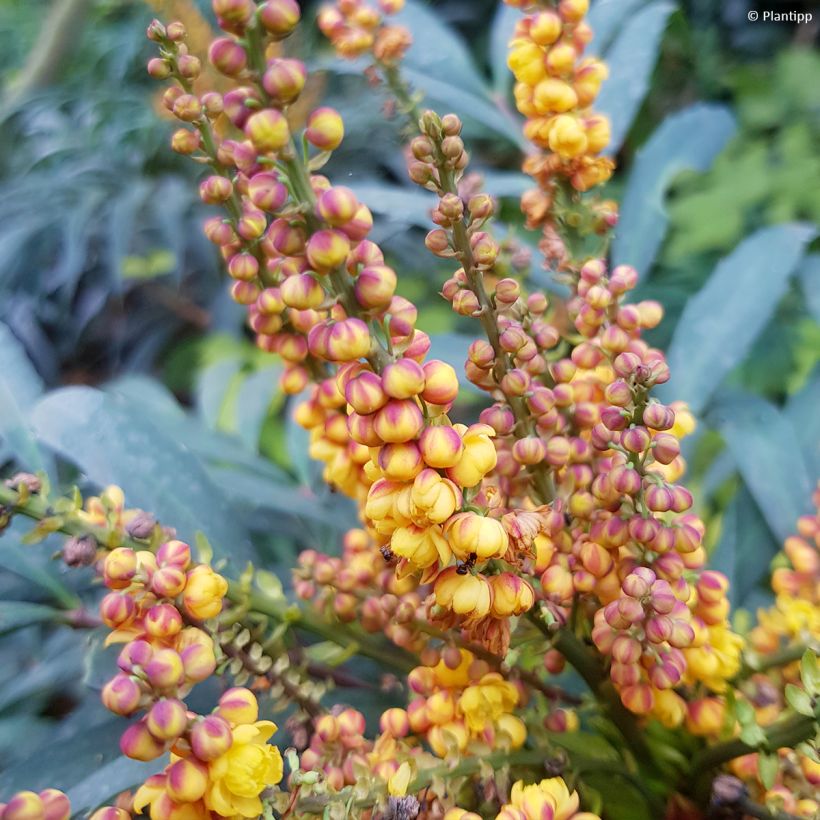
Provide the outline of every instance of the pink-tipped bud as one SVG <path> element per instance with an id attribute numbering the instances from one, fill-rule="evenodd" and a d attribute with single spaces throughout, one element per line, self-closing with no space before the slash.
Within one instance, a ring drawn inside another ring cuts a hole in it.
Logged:
<path id="1" fill-rule="evenodd" d="M 423 364 L 424 378 L 424 388 L 421 395 L 425 402 L 437 405 L 447 405 L 454 401 L 458 394 L 458 380 L 454 368 L 442 361 L 433 359 Z"/>
<path id="2" fill-rule="evenodd" d="M 421 365 L 411 359 L 403 358 L 386 366 L 383 372 L 383 386 L 386 394 L 392 398 L 399 399 L 408 399 L 417 396 L 425 389 L 425 372 Z"/>
<path id="3" fill-rule="evenodd" d="M 228 200 L 231 196 L 233 192 L 233 186 L 230 180 L 225 177 L 218 175 L 212 175 L 204 180 L 200 185 L 199 190 L 199 194 L 202 201 L 207 204 L 219 204 Z"/>
<path id="4" fill-rule="evenodd" d="M 151 589 L 159 598 L 174 598 L 182 592 L 186 584 L 186 576 L 184 571 L 174 565 L 169 565 L 158 569 L 153 574 L 151 580 Z"/>
<path id="5" fill-rule="evenodd" d="M 156 739 L 149 731 L 145 722 L 141 721 L 128 727 L 120 738 L 120 749 L 125 756 L 135 760 L 146 762 L 156 759 L 165 752 L 165 743 Z"/>
<path id="6" fill-rule="evenodd" d="M 331 715 L 323 715 L 315 721 L 315 734 L 318 739 L 324 743 L 330 743 L 334 741 L 339 737 L 340 731 L 339 723 L 335 716 Z"/>
<path id="7" fill-rule="evenodd" d="M 299 4 L 294 0 L 267 0 L 259 6 L 257 13 L 259 21 L 268 33 L 278 38 L 283 38 L 287 36 L 294 30 L 300 19 L 301 14 Z"/>
<path id="8" fill-rule="evenodd" d="M 327 272 L 336 268 L 344 263 L 350 250 L 350 242 L 345 234 L 337 230 L 320 230 L 312 235 L 308 241 L 306 248 L 307 258 L 314 270 L 321 273 Z"/>
<path id="9" fill-rule="evenodd" d="M 64 793 L 56 789 L 51 788 L 44 790 L 38 793 L 43 806 L 43 820 L 68 820 L 71 815 L 71 808 L 69 799 Z"/>
<path id="10" fill-rule="evenodd" d="M 125 626 L 132 622 L 137 613 L 137 604 L 129 594 L 113 592 L 105 596 L 100 604 L 100 617 L 109 628 L 116 629 Z"/>
<path id="11" fill-rule="evenodd" d="M 218 714 L 223 717 L 230 723 L 235 725 L 244 724 L 252 724 L 258 719 L 259 711 L 257 699 L 253 692 L 246 688 L 236 687 L 226 691 L 219 699 Z"/>
<path id="12" fill-rule="evenodd" d="M 441 425 L 426 428 L 420 437 L 419 444 L 422 457 L 428 466 L 438 469 L 444 469 L 454 466 L 460 459 L 464 449 L 463 442 L 458 432 L 452 427 L 448 425 Z"/>
<path id="13" fill-rule="evenodd" d="M 343 186 L 331 187 L 322 193 L 317 202 L 317 210 L 322 219 L 333 227 L 340 227 L 354 218 L 359 207 L 359 203 L 353 191 Z"/>
<path id="14" fill-rule="evenodd" d="M 248 196 L 255 206 L 266 212 L 274 212 L 280 209 L 286 201 L 288 195 L 286 187 L 281 183 L 275 173 L 263 172 L 253 175 L 248 182 Z"/>
<path id="15" fill-rule="evenodd" d="M 193 759 L 186 758 L 176 760 L 165 770 L 165 787 L 168 797 L 177 803 L 186 805 L 194 803 L 203 797 L 209 784 L 208 771 L 207 766 Z"/>
<path id="16" fill-rule="evenodd" d="M 381 732 L 396 738 L 406 737 L 410 731 L 410 726 L 408 714 L 406 710 L 399 708 L 390 708 L 383 712 L 380 718 L 380 728 Z"/>
<path id="17" fill-rule="evenodd" d="M 501 404 L 496 404 L 483 410 L 480 415 L 480 422 L 491 426 L 495 430 L 496 434 L 502 436 L 511 433 L 515 425 L 515 417 L 511 409 L 505 405 Z"/>
<path id="18" fill-rule="evenodd" d="M 184 542 L 177 540 L 172 540 L 161 545 L 156 554 L 157 562 L 160 567 L 169 566 L 174 566 L 184 571 L 188 568 L 191 558 L 191 554 L 190 547 Z"/>
<path id="19" fill-rule="evenodd" d="M 180 737 L 186 729 L 188 721 L 187 711 L 184 703 L 177 699 L 161 699 L 153 705 L 146 717 L 146 726 L 154 737 L 162 741 L 173 741 Z"/>
<path id="20" fill-rule="evenodd" d="M 642 453 L 651 444 L 651 438 L 645 427 L 639 426 L 635 426 L 624 431 L 621 437 L 622 446 L 629 451 L 633 453 Z"/>
<path id="21" fill-rule="evenodd" d="M 268 94 L 279 104 L 288 104 L 294 101 L 301 93 L 304 88 L 307 77 L 307 71 L 303 62 L 293 59 L 279 58 L 270 61 L 262 79 L 262 84 Z"/>
<path id="22" fill-rule="evenodd" d="M 357 301 L 364 309 L 373 309 L 382 308 L 389 305 L 395 293 L 397 282 L 397 276 L 391 268 L 383 265 L 374 265 L 363 269 L 355 280 L 354 291 Z"/>
<path id="23" fill-rule="evenodd" d="M 228 37 L 215 39 L 209 47 L 208 58 L 212 65 L 221 73 L 230 77 L 235 77 L 242 73 L 247 66 L 247 54 L 244 48 L 233 39 Z"/>
<path id="24" fill-rule="evenodd" d="M 150 608 L 144 618 L 144 626 L 147 633 L 153 637 L 160 638 L 168 638 L 177 634 L 181 631 L 183 624 L 181 615 L 175 606 L 168 604 L 159 604 Z"/>
<path id="25" fill-rule="evenodd" d="M 194 754 L 199 760 L 207 762 L 218 758 L 231 748 L 233 740 L 230 724 L 222 717 L 218 715 L 209 715 L 194 725 L 190 734 L 191 747 Z"/>
<path id="26" fill-rule="evenodd" d="M 654 696 L 651 687 L 647 684 L 637 684 L 624 687 L 621 691 L 621 699 L 625 707 L 637 715 L 645 715 L 650 712 L 654 704 Z"/>
<path id="27" fill-rule="evenodd" d="M 321 107 L 312 112 L 308 118 L 305 135 L 310 144 L 323 151 L 331 151 L 336 149 L 341 143 L 344 136 L 344 126 L 342 118 L 337 111 L 328 107 Z"/>
<path id="28" fill-rule="evenodd" d="M 139 686 L 135 680 L 129 675 L 119 673 L 104 685 L 101 694 L 101 699 L 105 707 L 110 711 L 118 715 L 125 716 L 132 714 L 139 706 L 142 694 Z"/>
<path id="29" fill-rule="evenodd" d="M 128 643 L 124 646 L 119 655 L 117 663 L 120 669 L 127 673 L 131 673 L 141 670 L 150 660 L 153 654 L 153 648 L 147 641 L 141 640 L 136 640 Z"/>
<path id="30" fill-rule="evenodd" d="M 638 274 L 636 270 L 630 266 L 624 265 L 618 265 L 612 272 L 609 279 L 609 288 L 612 293 L 617 294 L 621 294 L 633 289 L 637 285 L 638 279 Z"/>
<path id="31" fill-rule="evenodd" d="M 374 420 L 374 429 L 381 439 L 388 443 L 402 443 L 416 438 L 424 427 L 424 419 L 421 410 L 413 400 L 391 400 L 382 408 L 378 411 Z"/>
<path id="32" fill-rule="evenodd" d="M 120 589 L 129 586 L 136 573 L 137 565 L 136 553 L 132 550 L 127 548 L 116 548 L 106 555 L 103 565 L 103 574 L 106 585 L 112 589 Z"/>
<path id="33" fill-rule="evenodd" d="M 654 437 L 652 444 L 652 453 L 655 460 L 662 464 L 669 464 L 677 458 L 680 454 L 680 445 L 678 440 L 675 436 L 665 433 L 660 433 Z"/>
<path id="34" fill-rule="evenodd" d="M 194 644 L 183 649 L 180 655 L 186 681 L 196 683 L 205 680 L 212 675 L 216 667 L 216 659 L 212 646 L 201 644 Z"/>
<path id="35" fill-rule="evenodd" d="M 181 684 L 184 678 L 184 668 L 179 654 L 174 649 L 159 649 L 154 651 L 152 656 L 144 668 L 144 672 L 151 686 L 159 690 L 165 690 L 172 689 Z"/>
<path id="36" fill-rule="evenodd" d="M 259 271 L 259 264 L 254 254 L 244 252 L 235 255 L 228 261 L 228 270 L 229 274 L 233 279 L 243 281 L 254 281 Z"/>
<path id="37" fill-rule="evenodd" d="M 287 121 L 282 113 L 275 109 L 265 109 L 252 114 L 248 119 L 244 128 L 245 134 L 251 141 L 255 149 L 262 153 L 276 152 L 285 147 L 290 139 L 290 133 Z"/>

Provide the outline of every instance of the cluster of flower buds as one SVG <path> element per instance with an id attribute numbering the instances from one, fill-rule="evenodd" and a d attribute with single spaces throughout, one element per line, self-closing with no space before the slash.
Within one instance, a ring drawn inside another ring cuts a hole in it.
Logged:
<path id="1" fill-rule="evenodd" d="M 771 582 L 776 598 L 773 606 L 758 610 L 757 624 L 749 633 L 749 645 L 763 661 L 797 649 L 790 663 L 768 665 L 765 672 L 756 672 L 741 683 L 736 697 L 742 695 L 753 710 L 754 721 L 763 728 L 775 723 L 787 709 L 803 700 L 810 711 L 818 699 L 817 682 L 808 679 L 798 658 L 804 647 L 817 649 L 820 644 L 820 484 L 813 495 L 815 514 L 802 516 L 798 521 L 796 534 L 786 539 L 782 553 L 775 558 Z M 745 782 L 754 796 L 772 808 L 805 818 L 815 818 L 819 812 L 820 764 L 816 757 L 816 742 L 814 752 L 809 744 L 793 749 L 782 748 L 777 751 L 777 766 L 774 781 L 763 785 L 759 754 L 750 754 L 732 760 L 730 770 Z M 787 696 L 787 688 L 792 690 L 791 700 Z"/>
<path id="2" fill-rule="evenodd" d="M 384 634 L 395 644 L 405 649 L 418 652 L 423 650 L 428 638 L 416 628 L 416 621 L 426 617 L 423 601 L 427 591 L 418 587 L 417 579 L 412 574 L 399 579 L 392 566 L 386 563 L 382 552 L 363 529 L 354 529 L 347 532 L 342 540 L 342 553 L 340 557 L 326 555 L 313 550 L 306 550 L 300 554 L 294 573 L 294 590 L 301 599 L 313 601 L 318 610 L 344 622 L 356 622 L 367 632 Z"/>
<path id="3" fill-rule="evenodd" d="M 317 22 L 321 31 L 329 40 L 340 57 L 351 60 L 369 53 L 376 62 L 385 67 L 399 63 L 412 42 L 410 32 L 406 27 L 387 22 L 384 17 L 398 13 L 404 6 L 404 0 L 377 0 L 376 7 L 362 0 L 336 0 L 331 4 L 324 5 L 318 13 Z"/>
<path id="4" fill-rule="evenodd" d="M 592 638 L 600 652 L 611 657 L 610 675 L 626 707 L 637 714 L 648 714 L 654 710 L 660 719 L 674 726 L 682 722 L 685 715 L 685 702 L 672 692 L 672 699 L 680 714 L 674 714 L 663 693 L 670 692 L 681 683 L 686 664 L 681 650 L 691 645 L 695 633 L 690 623 L 690 613 L 685 603 L 678 599 L 669 583 L 657 577 L 653 571 L 645 567 L 638 567 L 623 579 L 620 596 L 596 612 Z"/>
<path id="5" fill-rule="evenodd" d="M 0 803 L 0 820 L 69 820 L 71 813 L 70 802 L 64 793 L 56 789 L 46 789 L 38 793 L 31 791 L 21 791 L 16 793 L 5 803 Z"/>
<path id="6" fill-rule="evenodd" d="M 409 703 L 406 711 L 394 709 L 385 714 L 384 722 L 408 727 L 413 734 L 424 737 L 435 754 L 443 758 L 454 755 L 481 754 L 495 748 L 515 749 L 523 745 L 527 735 L 526 726 L 513 712 L 525 699 L 524 691 L 516 684 L 506 680 L 467 650 L 450 647 L 443 651 L 440 660 L 433 666 L 419 666 L 408 674 L 409 687 L 415 697 Z"/>
<path id="7" fill-rule="evenodd" d="M 567 177 L 575 190 L 585 191 L 608 180 L 614 168 L 613 160 L 600 156 L 610 141 L 610 127 L 606 117 L 592 112 L 591 107 L 608 72 L 605 64 L 596 58 L 582 56 L 593 34 L 585 20 L 589 0 L 562 0 L 555 8 L 539 8 L 518 21 L 510 47 L 508 64 L 516 79 L 514 92 L 517 108 L 527 119 L 524 129 L 525 136 L 548 154 L 528 159 L 525 169 L 543 183 L 558 176 Z M 507 1 L 509 6 L 529 5 Z"/>
<path id="8" fill-rule="evenodd" d="M 323 715 L 316 720 L 308 748 L 300 755 L 300 767 L 303 771 L 314 772 L 322 772 L 324 780 L 332 790 L 340 790 L 346 785 L 354 785 L 356 781 L 356 772 L 358 768 L 367 765 L 367 757 L 374 744 L 364 736 L 366 725 L 364 716 L 357 710 L 350 708 L 338 710 L 334 713 Z M 394 771 L 390 770 L 381 773 L 385 782 Z"/>
<path id="9" fill-rule="evenodd" d="M 282 768 L 278 750 L 266 744 L 276 727 L 270 722 L 257 722 L 258 707 L 255 695 L 247 689 L 232 689 L 224 694 L 214 714 L 203 716 L 191 712 L 183 700 L 193 685 L 213 675 L 217 662 L 213 638 L 199 624 L 220 615 L 228 583 L 208 565 L 192 563 L 190 547 L 181 541 L 167 541 L 155 552 L 119 547 L 108 553 L 102 563 L 102 577 L 109 591 L 99 606 L 102 621 L 113 630 L 107 643 L 125 643 L 118 659 L 119 672 L 102 688 L 103 705 L 118 715 L 129 716 L 142 712 L 142 717 L 126 729 L 119 744 L 123 753 L 134 760 L 150 761 L 171 750 L 173 759 L 163 773 L 151 777 L 137 793 L 134 804 L 137 811 L 150 804 L 153 818 L 237 816 L 258 817 L 262 810 L 260 792 L 282 778 Z M 237 770 L 251 772 L 248 782 L 237 784 Z"/>

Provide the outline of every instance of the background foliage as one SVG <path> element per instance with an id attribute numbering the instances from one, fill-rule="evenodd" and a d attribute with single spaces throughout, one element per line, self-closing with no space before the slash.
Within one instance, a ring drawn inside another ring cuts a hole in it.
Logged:
<path id="1" fill-rule="evenodd" d="M 284 578 L 297 550 L 319 544 L 327 549 L 354 520 L 348 504 L 325 489 L 276 384 L 278 364 L 252 347 L 220 278 L 217 257 L 198 229 L 205 212 L 195 197 L 196 168 L 176 158 L 166 146 L 170 127 L 158 114 L 156 91 L 145 74 L 144 26 L 156 12 L 184 19 L 189 28 L 206 26 L 209 3 L 190 0 L 1 0 L 0 9 L 3 96 L 0 105 L 0 463 L 46 471 L 56 486 L 121 484 L 131 505 L 150 509 L 188 540 L 204 533 L 218 557 L 240 569 L 248 559 Z M 820 215 L 820 159 L 820 56 L 810 49 L 817 30 L 747 23 L 745 1 L 596 0 L 591 15 L 596 50 L 612 68 L 599 103 L 613 121 L 613 147 L 621 167 L 607 192 L 621 202 L 621 221 L 612 250 L 613 261 L 634 263 L 641 275 L 640 296 L 660 299 L 668 314 L 652 340 L 668 351 L 673 377 L 662 398 L 687 400 L 700 418 L 700 431 L 689 448 L 690 476 L 716 565 L 732 578 L 733 604 L 750 610 L 763 602 L 769 562 L 807 504 L 820 467 L 820 262 L 814 226 Z M 76 809 L 135 782 L 140 765 L 116 757 L 117 726 L 97 704 L 93 691 L 112 659 L 98 650 L 99 636 L 57 627 L 65 614 L 97 599 L 89 573 L 65 572 L 46 549 L 28 549 L 16 522 L 0 548 L 0 794 L 21 787 L 68 786 Z M 523 230 L 515 200 L 529 183 L 518 171 L 523 143 L 511 104 L 505 47 L 516 13 L 493 0 L 409 0 L 403 21 L 421 35 L 407 58 L 408 76 L 432 106 L 465 118 L 474 164 L 502 204 L 503 231 L 531 248 L 537 239 Z M 296 45 L 317 73 L 309 97 L 323 96 L 345 114 L 348 134 L 329 171 L 350 184 L 377 215 L 376 237 L 401 275 L 401 292 L 422 305 L 421 326 L 434 334 L 434 354 L 461 366 L 470 331 L 435 294 L 445 271 L 421 249 L 431 201 L 406 181 L 398 125 L 382 112 L 384 97 L 367 91 L 360 64 L 339 64 L 310 31 Z M 465 390 L 456 412 L 467 419 L 477 413 L 477 396 Z M 539 286 L 556 289 L 535 257 L 528 275 Z"/>

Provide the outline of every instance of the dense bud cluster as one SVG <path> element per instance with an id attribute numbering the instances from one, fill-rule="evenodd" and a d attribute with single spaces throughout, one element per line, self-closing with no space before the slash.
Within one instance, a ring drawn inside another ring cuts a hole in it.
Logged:
<path id="1" fill-rule="evenodd" d="M 517 108 L 527 119 L 524 129 L 525 136 L 548 154 L 527 160 L 525 169 L 542 182 L 557 177 L 566 177 L 576 191 L 585 191 L 608 180 L 614 168 L 613 160 L 600 155 L 609 143 L 610 133 L 608 118 L 592 111 L 591 107 L 609 71 L 604 63 L 594 57 L 583 58 L 584 49 L 593 37 L 585 18 L 589 0 L 563 0 L 554 8 L 540 8 L 526 15 L 517 23 L 507 62 L 516 79 L 514 92 Z M 529 5 L 505 0 L 510 5 L 519 7 Z"/>
<path id="2" fill-rule="evenodd" d="M 402 10 L 405 0 L 377 0 L 375 6 L 361 0 L 336 0 L 336 2 L 322 6 L 318 14 L 317 21 L 320 30 L 330 41 L 339 56 L 349 60 L 369 53 L 376 62 L 384 66 L 394 65 L 400 61 L 412 42 L 410 32 L 403 26 L 389 23 L 385 18 Z"/>
<path id="3" fill-rule="evenodd" d="M 212 636 L 197 624 L 219 616 L 228 583 L 207 564 L 193 564 L 188 544 L 175 540 L 163 543 L 156 552 L 119 547 L 107 553 L 102 563 L 102 578 L 110 591 L 99 605 L 102 621 L 113 630 L 107 643 L 125 643 L 118 659 L 119 672 L 103 687 L 102 702 L 118 716 L 143 715 L 126 729 L 119 744 L 123 753 L 134 760 L 150 761 L 171 750 L 171 762 L 161 774 L 150 777 L 135 795 L 134 808 L 138 812 L 149 805 L 152 820 L 171 818 L 258 817 L 262 810 L 259 794 L 282 778 L 282 762 L 277 749 L 266 744 L 276 727 L 268 721 L 257 721 L 258 707 L 255 695 L 247 689 L 230 689 L 223 695 L 216 710 L 211 715 L 196 715 L 183 701 L 192 686 L 212 676 L 217 665 L 216 650 Z"/>
<path id="4" fill-rule="evenodd" d="M 30 791 L 21 791 L 15 794 L 5 803 L 0 803 L 0 819 L 5 820 L 68 820 L 71 815 L 71 809 L 69 801 L 65 794 L 55 789 L 47 789 L 37 793 Z"/>

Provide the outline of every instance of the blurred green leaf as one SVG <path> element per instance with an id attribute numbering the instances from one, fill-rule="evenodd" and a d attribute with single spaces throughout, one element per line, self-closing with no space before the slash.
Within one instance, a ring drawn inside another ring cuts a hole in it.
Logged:
<path id="1" fill-rule="evenodd" d="M 37 444 L 28 420 L 31 408 L 43 392 L 42 380 L 29 360 L 23 347 L 5 324 L 0 323 L 0 436 L 17 459 L 21 467 L 30 471 L 46 470 L 47 463 Z"/>
<path id="2" fill-rule="evenodd" d="M 779 547 L 748 488 L 743 484 L 729 503 L 720 520 L 720 537 L 716 547 L 709 556 L 709 567 L 723 573 L 730 581 L 728 595 L 733 608 L 748 607 L 749 596 L 763 588 L 768 579 L 770 561 L 777 554 Z"/>
<path id="3" fill-rule="evenodd" d="M 413 35 L 413 43 L 403 61 L 403 67 L 430 77 L 447 77 L 450 84 L 481 96 L 485 91 L 485 84 L 467 48 L 459 36 L 443 22 L 441 14 L 418 0 L 407 0 L 404 9 L 392 19 L 407 27 Z"/>
<path id="4" fill-rule="evenodd" d="M 757 336 L 772 315 L 807 244 L 815 235 L 814 229 L 806 225 L 790 224 L 760 230 L 745 240 L 727 257 L 718 264 L 705 286 L 688 300 L 674 334 L 667 356 L 671 373 L 671 380 L 658 391 L 665 400 L 685 400 L 697 414 L 706 407 L 713 393 L 730 371 L 743 360 Z"/>
<path id="5" fill-rule="evenodd" d="M 51 392 L 38 402 L 33 412 L 33 424 L 42 440 L 56 451 L 79 466 L 91 480 L 100 485 L 117 484 L 124 490 L 128 503 L 154 513 L 160 521 L 176 528 L 181 538 L 191 543 L 197 531 L 202 530 L 213 544 L 219 557 L 230 557 L 239 562 L 253 557 L 246 535 L 217 486 L 211 481 L 199 460 L 166 430 L 154 425 L 139 406 L 120 397 L 85 387 L 70 387 Z"/>
<path id="6" fill-rule="evenodd" d="M 734 118 L 725 106 L 697 104 L 666 118 L 637 154 L 622 201 L 619 220 L 612 250 L 614 264 L 631 264 L 642 275 L 648 274 L 665 236 L 669 219 L 664 204 L 667 189 L 675 176 L 685 169 L 705 171 L 735 132 Z"/>
<path id="7" fill-rule="evenodd" d="M 784 409 L 784 413 L 791 423 L 802 449 L 811 475 L 820 476 L 820 397 L 820 363 L 814 369 L 802 389 L 790 396 Z"/>
<path id="8" fill-rule="evenodd" d="M 76 734 L 69 737 L 50 738 L 47 744 L 35 752 L 30 758 L 7 768 L 0 775 L 0 794 L 10 794 L 22 787 L 37 791 L 47 788 L 57 788 L 66 792 L 72 804 L 72 812 L 80 815 L 105 803 L 119 793 L 140 784 L 149 776 L 162 769 L 163 759 L 143 763 L 121 757 L 117 740 L 127 725 L 126 720 L 116 719 L 91 727 L 84 727 Z"/>
<path id="9" fill-rule="evenodd" d="M 605 54 L 610 47 L 618 32 L 623 28 L 628 18 L 632 16 L 645 4 L 647 0 L 596 0 L 591 5 L 587 17 L 587 21 L 593 33 L 593 39 L 588 49 L 590 54 L 601 55 Z"/>
<path id="10" fill-rule="evenodd" d="M 820 323 L 820 253 L 814 253 L 806 256 L 800 268 L 799 278 L 806 305 L 815 321 Z"/>
<path id="11" fill-rule="evenodd" d="M 604 82 L 595 105 L 597 111 L 607 115 L 610 120 L 612 137 L 606 152 L 611 155 L 617 153 L 623 143 L 647 92 L 659 51 L 660 43 L 670 15 L 675 9 L 675 4 L 666 0 L 658 0 L 639 10 L 624 23 L 612 45 L 604 55 L 611 74 Z"/>
<path id="12" fill-rule="evenodd" d="M 243 441 L 249 451 L 256 453 L 263 424 L 274 400 L 280 393 L 278 382 L 282 369 L 280 365 L 275 364 L 252 372 L 243 379 L 236 392 L 234 419 L 234 428 L 238 437 Z"/>
<path id="13" fill-rule="evenodd" d="M 509 42 L 513 35 L 516 23 L 522 18 L 521 10 L 507 5 L 501 0 L 498 4 L 491 28 L 489 55 L 492 81 L 494 92 L 504 100 L 508 94 L 513 80 L 512 75 L 507 65 Z"/>
<path id="14" fill-rule="evenodd" d="M 230 390 L 242 366 L 242 359 L 238 356 L 230 356 L 219 360 L 207 366 L 200 372 L 197 380 L 195 393 L 197 410 L 208 428 L 217 429 L 220 425 Z"/>
<path id="15" fill-rule="evenodd" d="M 779 542 L 783 542 L 794 530 L 798 517 L 809 511 L 813 482 L 802 454 L 802 448 L 792 425 L 787 416 L 771 404 L 753 394 L 734 392 L 723 394 L 717 398 L 708 417 L 709 422 L 719 430 L 731 451 L 743 479 L 766 521 Z"/>
<path id="16" fill-rule="evenodd" d="M 69 609 L 77 607 L 80 602 L 77 596 L 67 588 L 51 569 L 45 565 L 45 561 L 51 561 L 44 553 L 37 553 L 34 548 L 27 548 L 13 541 L 6 541 L 0 548 L 0 567 L 28 580 L 43 590 L 64 608 Z"/>
<path id="17" fill-rule="evenodd" d="M 0 601 L 0 635 L 35 624 L 59 621 L 62 617 L 62 612 L 49 606 L 22 601 Z"/>

